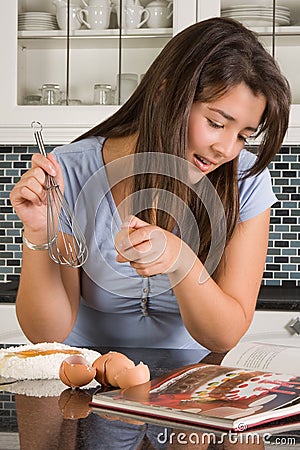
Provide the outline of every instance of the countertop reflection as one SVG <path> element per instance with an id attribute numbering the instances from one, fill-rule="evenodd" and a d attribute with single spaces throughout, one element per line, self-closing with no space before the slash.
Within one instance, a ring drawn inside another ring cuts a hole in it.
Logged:
<path id="1" fill-rule="evenodd" d="M 4 442 L 8 432 L 18 433 L 19 439 L 19 448 L 23 450 L 76 450 L 80 449 L 97 450 L 110 450 L 191 449 L 224 449 L 241 450 L 245 448 L 255 450 L 268 448 L 262 437 L 245 441 L 239 436 L 238 440 L 229 435 L 225 436 L 223 432 L 182 425 L 173 425 L 166 422 L 123 416 L 103 410 L 91 410 L 90 401 L 95 390 L 100 388 L 99 385 L 88 389 L 78 389 L 74 390 L 67 388 L 58 380 L 35 380 L 37 381 L 19 382 L 1 387 L 3 409 L 0 415 L 0 449 L 6 448 Z M 212 353 L 206 356 L 201 350 L 145 349 L 119 348 L 96 348 L 102 353 L 113 350 L 122 352 L 137 363 L 141 361 L 149 365 L 152 378 L 173 369 L 192 363 L 202 362 L 219 364 L 224 355 Z M 288 435 L 293 437 L 293 443 L 300 442 L 300 433 L 297 429 Z M 6 426 L 15 419 L 15 429 Z M 286 443 L 281 447 L 278 440 L 275 448 L 287 448 Z M 4 416 L 10 409 L 16 413 L 11 415 Z"/>

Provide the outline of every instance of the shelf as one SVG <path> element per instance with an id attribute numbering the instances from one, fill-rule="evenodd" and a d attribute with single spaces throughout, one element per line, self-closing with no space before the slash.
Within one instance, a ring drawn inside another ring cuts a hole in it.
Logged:
<path id="1" fill-rule="evenodd" d="M 289 25 L 291 26 L 279 26 L 275 27 L 275 35 L 278 36 L 300 36 L 300 26 L 293 26 Z M 251 29 L 255 32 L 260 35 L 268 36 L 272 36 L 273 34 L 273 28 L 271 27 L 251 27 Z"/>
<path id="2" fill-rule="evenodd" d="M 121 35 L 123 37 L 152 37 L 160 36 L 172 37 L 172 28 L 142 28 L 138 29 L 122 30 Z M 83 29 L 70 32 L 70 39 L 77 38 L 96 38 L 119 37 L 120 34 L 119 29 L 88 30 L 87 30 Z M 19 39 L 40 39 L 61 38 L 65 38 L 68 36 L 64 30 L 37 30 L 35 31 L 19 31 L 18 34 Z"/>
<path id="3" fill-rule="evenodd" d="M 118 29 L 92 30 L 79 30 L 73 31 L 70 35 L 70 45 L 74 48 L 99 48 L 99 40 L 101 40 L 101 48 L 109 48 L 111 45 L 116 46 L 120 36 L 125 44 L 131 40 L 135 42 L 141 42 L 143 46 L 147 47 L 147 43 L 151 42 L 153 38 L 160 39 L 171 39 L 173 30 L 169 28 L 152 29 L 142 28 L 143 29 L 123 30 L 121 36 Z M 18 43 L 21 48 L 41 49 L 59 49 L 66 48 L 66 42 L 67 36 L 64 30 L 47 30 L 43 31 L 18 31 Z M 164 46 L 160 42 L 158 46 Z"/>
<path id="4" fill-rule="evenodd" d="M 276 45 L 281 46 L 300 46 L 300 25 L 290 25 L 288 26 L 275 26 L 275 33 Z M 257 34 L 261 39 L 266 38 L 266 42 L 270 45 L 273 35 L 273 26 L 265 26 L 263 27 L 247 27 Z"/>
<path id="5" fill-rule="evenodd" d="M 141 29 L 123 30 L 121 34 L 122 38 L 161 37 L 172 37 L 172 28 L 143 28 Z M 36 39 L 38 40 L 43 39 L 56 39 L 67 38 L 67 33 L 63 30 L 46 30 L 44 31 L 19 31 L 18 36 L 19 40 Z M 118 29 L 106 29 L 104 30 L 77 30 L 70 33 L 70 39 L 79 38 L 95 38 L 99 39 L 104 38 L 118 38 L 120 34 Z M 281 26 L 275 27 L 275 35 L 280 36 L 300 36 L 300 25 L 298 26 Z M 250 27 L 253 31 L 260 35 L 272 36 L 273 30 L 271 26 L 269 27 Z"/>

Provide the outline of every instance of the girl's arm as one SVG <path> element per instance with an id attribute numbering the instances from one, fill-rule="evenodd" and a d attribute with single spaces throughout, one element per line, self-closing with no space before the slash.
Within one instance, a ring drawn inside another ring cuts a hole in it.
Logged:
<path id="1" fill-rule="evenodd" d="M 198 283 L 199 273 L 203 267 L 202 263 L 197 259 L 191 271 L 174 289 L 185 326 L 194 338 L 207 348 L 218 352 L 226 351 L 233 347 L 245 333 L 251 323 L 253 316 L 264 269 L 268 244 L 269 228 L 269 209 L 253 219 L 240 223 L 227 247 L 217 270 L 215 283 L 210 277 L 202 284 Z M 169 275 L 171 282 L 176 276 L 176 272 Z"/>
<path id="2" fill-rule="evenodd" d="M 23 245 L 22 269 L 16 303 L 16 311 L 21 328 L 28 339 L 33 342 L 50 341 L 63 341 L 69 334 L 75 322 L 79 305 L 80 292 L 79 281 L 79 270 L 62 267 L 52 261 L 49 256 L 47 250 L 32 250 Z M 63 180 L 60 166 L 52 155 L 46 158 L 39 154 L 35 154 L 32 160 L 32 168 L 23 175 L 12 191 L 10 196 L 11 202 L 24 227 L 24 235 L 30 243 L 41 244 L 47 242 L 46 195 L 46 174 L 54 175 L 59 185 L 63 187 Z"/>
<path id="3" fill-rule="evenodd" d="M 213 351 L 220 352 L 226 351 L 234 346 L 246 331 L 251 322 L 253 315 L 264 269 L 268 243 L 270 210 L 269 209 L 256 217 L 238 224 L 233 236 L 226 248 L 216 272 L 215 282 L 205 270 L 203 265 L 193 252 L 190 247 L 173 234 L 132 217 L 124 226 L 116 239 L 116 247 L 119 253 L 116 259 L 120 262 L 129 261 L 140 275 L 149 276 L 161 273 L 167 273 L 176 296 L 184 324 L 191 335 L 202 345 Z M 132 231 L 128 235 L 128 225 Z"/>

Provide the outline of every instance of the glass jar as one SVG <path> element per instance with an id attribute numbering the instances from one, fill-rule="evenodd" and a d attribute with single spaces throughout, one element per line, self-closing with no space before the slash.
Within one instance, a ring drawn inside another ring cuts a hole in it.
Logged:
<path id="1" fill-rule="evenodd" d="M 32 94 L 34 95 L 29 95 L 25 96 L 24 100 L 24 104 L 27 105 L 39 105 L 41 102 L 41 95 L 36 95 Z"/>
<path id="2" fill-rule="evenodd" d="M 41 88 L 42 94 L 42 104 L 47 105 L 57 105 L 60 103 L 61 95 L 60 85 L 58 84 L 47 83 L 42 85 L 42 90 Z"/>
<path id="3" fill-rule="evenodd" d="M 94 104 L 106 105 L 113 104 L 112 92 L 112 86 L 108 84 L 95 84 L 94 87 Z"/>

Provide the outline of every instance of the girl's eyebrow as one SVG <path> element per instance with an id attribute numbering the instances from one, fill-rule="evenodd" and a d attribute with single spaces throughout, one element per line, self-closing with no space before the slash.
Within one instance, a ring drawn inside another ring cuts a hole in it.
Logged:
<path id="1" fill-rule="evenodd" d="M 236 119 L 235 118 L 228 114 L 224 111 L 217 108 L 214 108 L 208 107 L 209 110 L 216 112 L 220 114 L 226 119 L 230 121 L 236 121 Z M 257 128 L 248 126 L 250 127 L 245 127 L 245 130 L 247 130 L 255 132 L 257 131 Z"/>

